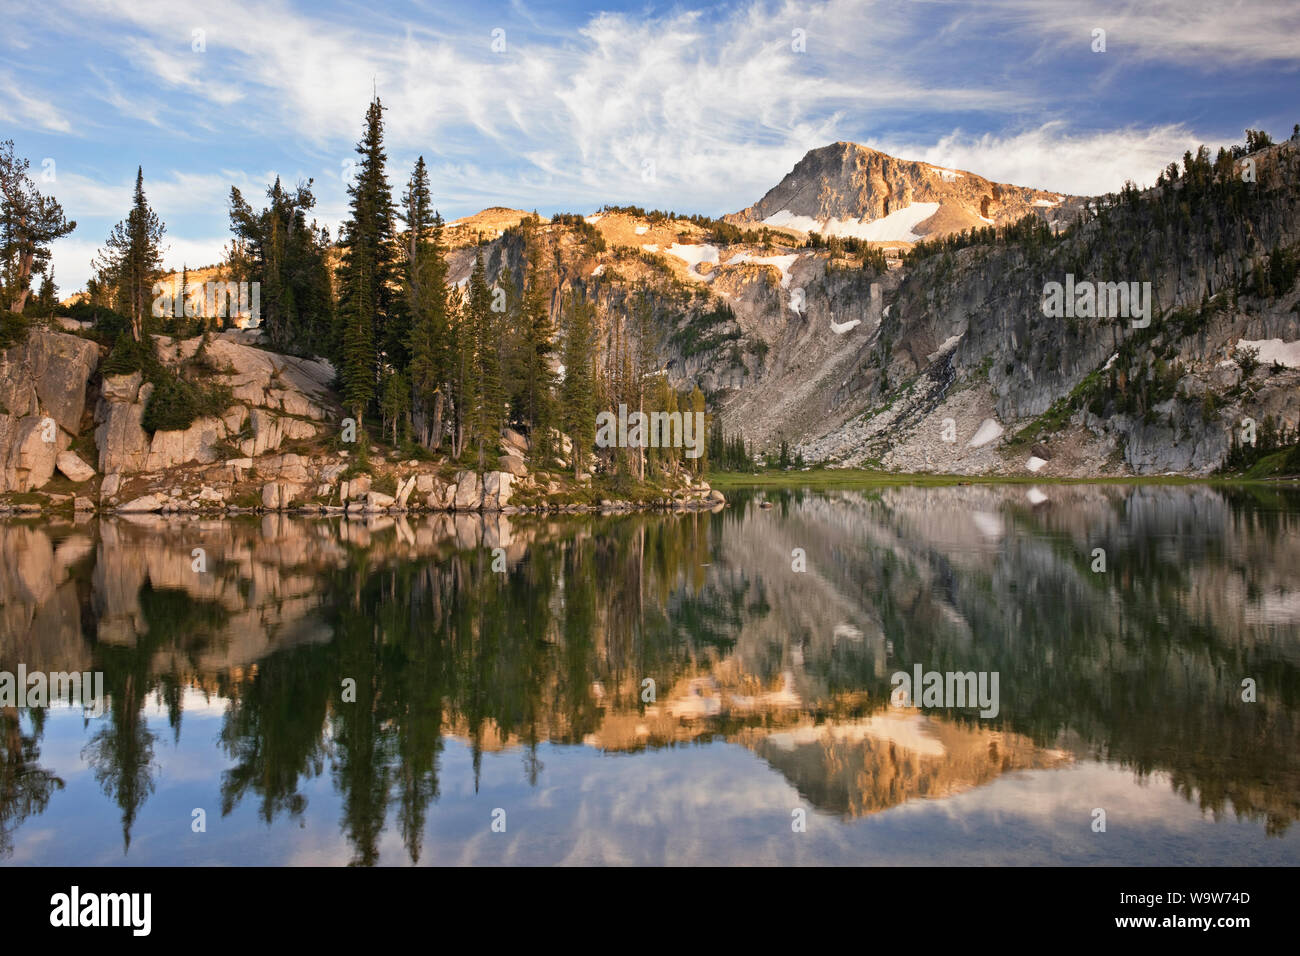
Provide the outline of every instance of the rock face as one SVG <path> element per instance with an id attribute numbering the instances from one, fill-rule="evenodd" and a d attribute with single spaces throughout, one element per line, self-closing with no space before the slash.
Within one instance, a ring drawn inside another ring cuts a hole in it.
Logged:
<path id="1" fill-rule="evenodd" d="M 456 511 L 473 511 L 478 510 L 482 507 L 483 495 L 483 485 L 479 476 L 471 471 L 462 471 L 457 473 L 453 506 Z"/>
<path id="2" fill-rule="evenodd" d="M 0 353 L 0 492 L 11 491 L 26 492 L 43 486 L 52 477 L 59 453 L 66 449 L 80 429 L 85 408 L 87 387 L 99 361 L 98 347 L 89 340 L 64 333 L 33 329 L 25 341 Z"/>
<path id="3" fill-rule="evenodd" d="M 211 379 L 230 388 L 235 403 L 220 417 L 199 418 L 182 431 L 157 431 L 151 436 L 140 427 L 153 386 L 141 383 L 139 373 L 105 379 L 96 413 L 96 441 L 99 451 L 99 470 L 104 474 L 156 471 L 187 463 L 216 462 L 221 445 L 237 442 L 243 455 L 255 458 L 280 447 L 286 441 L 313 439 L 331 413 L 328 385 L 334 374 L 328 363 L 275 354 L 241 343 L 244 333 L 232 332 L 209 336 L 204 361 L 209 369 L 215 369 Z M 194 358 L 202 338 L 176 341 L 159 336 L 156 343 L 161 360 L 174 364 Z"/>
<path id="4" fill-rule="evenodd" d="M 483 479 L 483 487 L 482 508 L 486 511 L 499 511 L 507 506 L 512 493 L 512 484 L 514 476 L 507 472 L 495 471 L 486 473 Z"/>

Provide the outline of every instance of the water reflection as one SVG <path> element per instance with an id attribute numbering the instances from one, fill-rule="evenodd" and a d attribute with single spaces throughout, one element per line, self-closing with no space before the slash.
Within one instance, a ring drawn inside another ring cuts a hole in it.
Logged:
<path id="1" fill-rule="evenodd" d="M 973 833 L 1013 788 L 1031 788 L 1046 820 L 969 849 L 972 860 L 1086 860 L 1087 812 L 1103 794 L 1133 820 L 1155 812 L 1168 792 L 1207 815 L 1146 854 L 1145 863 L 1213 856 L 1216 820 L 1252 827 L 1270 859 L 1300 861 L 1290 824 L 1300 811 L 1300 494 L 1282 489 L 1093 486 L 969 487 L 745 496 L 722 513 L 553 520 L 440 516 L 426 519 L 202 521 L 139 517 L 54 525 L 0 524 L 0 671 L 103 671 L 110 706 L 99 721 L 65 708 L 0 708 L 0 853 L 31 863 L 58 859 L 42 826 L 114 805 L 117 827 L 83 831 L 78 840 L 136 863 L 175 859 L 161 836 L 132 848 L 134 831 L 189 833 L 190 808 L 208 805 L 232 825 L 208 835 L 203 859 L 234 862 L 250 834 L 273 833 L 284 863 L 328 811 L 354 865 L 388 862 L 424 860 L 431 844 L 471 851 L 501 796 L 494 763 L 491 801 L 477 798 L 487 762 L 511 754 L 529 823 L 511 830 L 517 859 L 683 862 L 706 846 L 711 859 L 756 860 L 755 827 L 789 835 L 791 807 L 808 806 L 837 841 L 808 840 L 805 860 L 943 860 L 939 823 L 927 823 L 904 856 L 883 835 L 918 825 L 899 809 L 944 806 Z M 890 708 L 890 673 L 919 664 L 938 670 L 999 672 L 999 715 Z M 707 821 L 676 857 L 654 856 L 651 831 L 629 822 L 664 810 L 655 800 L 689 802 L 706 780 L 709 797 L 691 812 Z M 638 810 L 626 807 L 636 773 L 665 775 Z M 1063 795 L 1109 768 L 1073 806 Z M 1256 682 L 1256 702 L 1241 701 L 1244 678 Z M 791 570 L 794 549 L 805 550 L 807 571 Z M 186 738 L 183 729 L 196 710 L 203 729 Z M 599 762 L 635 754 L 636 766 Z"/>

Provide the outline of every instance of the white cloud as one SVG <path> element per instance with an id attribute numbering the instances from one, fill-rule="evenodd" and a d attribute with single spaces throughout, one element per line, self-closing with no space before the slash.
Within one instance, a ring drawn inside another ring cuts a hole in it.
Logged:
<path id="1" fill-rule="evenodd" d="M 995 181 L 1081 195 L 1092 195 L 1119 191 L 1127 178 L 1141 185 L 1150 185 L 1165 166 L 1207 141 L 1180 124 L 1148 129 L 1133 128 L 1089 133 L 1071 133 L 1062 122 L 1054 121 L 1032 130 L 1006 136 L 969 136 L 957 131 L 930 146 L 906 145 L 878 147 L 897 156 L 967 170 Z M 1208 143 L 1213 153 L 1220 143 Z"/>
<path id="2" fill-rule="evenodd" d="M 1106 30 L 1107 50 L 1104 55 L 1135 61 L 1169 61 L 1206 67 L 1253 66 L 1271 60 L 1295 63 L 1300 57 L 1300 4 L 1270 0 L 1236 0 L 1232 4 L 1214 0 L 1146 0 L 1138 5 L 1126 0 L 1103 0 L 1085 6 L 1076 0 L 995 0 L 984 8 L 995 16 L 1003 15 L 1008 27 L 1037 33 L 1054 49 L 1090 50 L 1093 28 Z"/>
<path id="3" fill-rule="evenodd" d="M 72 133 L 72 124 L 54 105 L 51 101 L 29 92 L 33 86 L 29 83 L 19 84 L 12 74 L 7 72 L 0 72 L 0 121 L 24 127 L 41 129 L 62 133 Z"/>

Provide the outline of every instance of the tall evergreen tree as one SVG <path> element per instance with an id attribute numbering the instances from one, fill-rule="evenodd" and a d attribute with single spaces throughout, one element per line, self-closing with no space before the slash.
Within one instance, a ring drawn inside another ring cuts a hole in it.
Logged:
<path id="1" fill-rule="evenodd" d="M 501 326 L 493 309 L 494 293 L 487 285 L 483 257 L 479 254 L 470 278 L 468 312 L 472 330 L 474 362 L 473 384 L 474 434 L 480 471 L 485 467 L 488 450 L 495 448 L 499 442 L 505 414 L 505 398 L 502 380 L 500 357 Z"/>
<path id="2" fill-rule="evenodd" d="M 152 287 L 160 272 L 161 242 L 165 227 L 148 203 L 144 192 L 142 167 L 138 167 L 132 207 L 126 219 L 114 226 L 95 264 L 103 285 L 113 290 L 117 311 L 130 318 L 132 334 L 136 341 L 144 341 L 152 312 Z"/>
<path id="3" fill-rule="evenodd" d="M 534 455 L 541 461 L 550 453 L 550 429 L 554 420 L 553 395 L 556 379 L 551 360 L 555 350 L 555 331 L 549 308 L 550 290 L 542 271 L 540 241 L 533 227 L 526 233 L 528 264 L 520 320 L 520 340 L 514 377 L 517 388 L 517 414 L 528 430 Z"/>
<path id="4" fill-rule="evenodd" d="M 374 302 L 371 291 L 374 280 L 374 272 L 367 247 L 359 244 L 353 251 L 345 278 L 349 285 L 343 290 L 348 305 L 340 312 L 343 324 L 342 340 L 341 373 L 345 403 L 356 418 L 359 428 L 376 391 L 375 330 Z"/>
<path id="5" fill-rule="evenodd" d="M 427 447 L 435 448 L 441 445 L 447 404 L 446 384 L 451 372 L 445 261 L 443 257 L 443 221 L 433 209 L 427 171 L 423 157 L 419 157 L 402 199 L 401 219 L 406 224 L 404 275 L 404 289 L 410 326 L 406 346 L 409 357 L 408 369 L 412 393 L 412 410 L 417 438 Z"/>
<path id="6" fill-rule="evenodd" d="M 72 232 L 77 224 L 65 218 L 61 206 L 53 197 L 43 196 L 27 174 L 28 160 L 15 157 L 13 140 L 0 141 L 0 306 L 17 313 L 23 311 L 30 293 L 32 275 L 43 273 L 50 258 L 50 243 Z"/>
<path id="7" fill-rule="evenodd" d="M 575 478 L 581 473 L 594 438 L 596 398 L 595 353 L 595 306 L 576 296 L 570 296 L 566 303 L 563 354 L 564 376 L 562 387 L 561 421 L 571 442 Z"/>
<path id="8" fill-rule="evenodd" d="M 342 267 L 340 271 L 341 302 L 338 312 L 342 330 L 344 392 L 359 421 L 364 412 L 361 401 L 368 405 L 375 395 L 380 369 L 380 351 L 398 347 L 403 353 L 406 346 L 391 337 L 394 312 L 397 250 L 394 240 L 394 209 L 386 172 L 386 154 L 383 147 L 382 105 L 376 96 L 367 110 L 365 131 L 355 150 L 361 157 L 354 182 L 349 186 L 350 216 L 344 227 Z"/>

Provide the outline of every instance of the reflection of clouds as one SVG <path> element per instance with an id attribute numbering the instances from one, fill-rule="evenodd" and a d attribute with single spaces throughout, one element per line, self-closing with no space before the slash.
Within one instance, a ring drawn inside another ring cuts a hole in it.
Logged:
<path id="1" fill-rule="evenodd" d="M 798 746 L 830 741 L 839 743 L 858 742 L 868 739 L 885 741 L 922 756 L 943 757 L 946 751 L 944 745 L 933 733 L 934 721 L 921 714 L 905 715 L 885 714 L 846 724 L 808 725 L 789 731 L 770 734 L 766 739 L 773 747 L 790 752 Z"/>
<path id="2" fill-rule="evenodd" d="M 1279 591 L 1263 595 L 1258 601 L 1246 605 L 1244 617 L 1247 623 L 1255 625 L 1264 624 L 1291 624 L 1300 622 L 1300 591 Z"/>
<path id="3" fill-rule="evenodd" d="M 981 534 L 988 538 L 996 540 L 1001 538 L 1004 533 L 1004 526 L 1001 516 L 983 511 L 975 511 L 970 514 L 972 520 Z"/>

